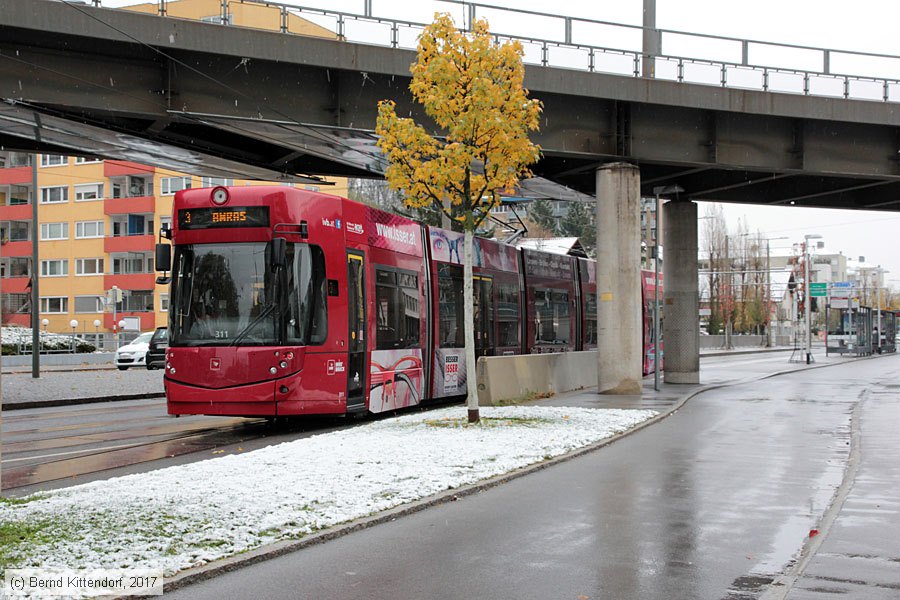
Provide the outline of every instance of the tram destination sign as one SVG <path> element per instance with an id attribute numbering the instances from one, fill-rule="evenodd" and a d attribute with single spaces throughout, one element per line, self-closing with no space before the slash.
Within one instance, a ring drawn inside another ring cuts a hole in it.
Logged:
<path id="1" fill-rule="evenodd" d="M 269 206 L 245 206 L 243 207 L 214 207 L 187 209 L 178 209 L 178 228 L 184 230 L 192 230 L 220 228 L 269 227 Z"/>

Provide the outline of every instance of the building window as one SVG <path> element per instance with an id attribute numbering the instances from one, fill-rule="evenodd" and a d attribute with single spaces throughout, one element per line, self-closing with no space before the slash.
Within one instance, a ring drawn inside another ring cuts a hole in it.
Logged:
<path id="1" fill-rule="evenodd" d="M 137 253 L 133 254 L 116 256 L 112 256 L 112 274 L 134 274 L 149 273 L 153 272 L 153 257 L 148 254 L 142 254 Z"/>
<path id="2" fill-rule="evenodd" d="M 113 217 L 111 219 L 112 236 L 115 237 L 137 235 L 154 235 L 152 215 L 132 214 Z"/>
<path id="3" fill-rule="evenodd" d="M 95 238 L 102 238 L 104 235 L 104 221 L 83 221 L 76 223 L 76 239 Z"/>
<path id="4" fill-rule="evenodd" d="M 95 295 L 91 296 L 75 296 L 75 304 L 74 302 L 75 313 L 103 313 L 103 303 L 101 298 Z"/>
<path id="5" fill-rule="evenodd" d="M 159 310 L 166 313 L 169 309 L 169 293 L 165 293 L 160 295 L 159 302 L 160 307 Z"/>
<path id="6" fill-rule="evenodd" d="M 201 187 L 208 188 L 206 187 L 227 186 L 234 186 L 234 180 L 230 178 L 223 178 L 203 177 L 201 181 Z"/>
<path id="7" fill-rule="evenodd" d="M 75 201 L 78 202 L 98 200 L 103 198 L 103 183 L 95 183 L 93 184 L 85 184 L 75 185 Z"/>
<path id="8" fill-rule="evenodd" d="M 200 22 L 215 24 L 222 24 L 222 15 L 211 15 L 209 16 L 204 16 L 200 18 Z M 226 25 L 233 25 L 233 14 L 229 13 L 226 16 Z"/>
<path id="9" fill-rule="evenodd" d="M 68 202 L 68 186 L 53 186 L 51 187 L 45 187 L 41 188 L 41 204 L 60 203 Z"/>
<path id="10" fill-rule="evenodd" d="M 32 194 L 30 186 L 25 186 L 13 184 L 9 186 L 9 193 L 7 201 L 7 204 L 12 205 L 26 205 L 31 203 Z"/>
<path id="11" fill-rule="evenodd" d="M 160 228 L 162 230 L 172 230 L 172 216 L 159 216 Z"/>
<path id="12" fill-rule="evenodd" d="M 153 290 L 125 290 L 123 300 L 117 306 L 119 311 L 126 312 L 142 312 L 153 311 L 153 298 L 154 294 Z"/>
<path id="13" fill-rule="evenodd" d="M 0 305 L 4 314 L 11 314 L 15 313 L 19 314 L 31 312 L 31 295 L 24 293 L 4 293 L 0 295 Z"/>
<path id="14" fill-rule="evenodd" d="M 68 239 L 68 223 L 40 223 L 41 233 L 41 241 L 60 240 Z"/>
<path id="15" fill-rule="evenodd" d="M 41 277 L 59 277 L 68 275 L 68 259 L 50 259 L 50 260 L 41 260 Z"/>
<path id="16" fill-rule="evenodd" d="M 179 191 L 192 188 L 191 177 L 169 177 L 160 179 L 161 191 L 161 195 L 172 195 Z"/>
<path id="17" fill-rule="evenodd" d="M 84 164 L 98 163 L 102 161 L 100 157 L 89 156 L 87 157 L 75 157 L 75 165 Z"/>
<path id="18" fill-rule="evenodd" d="M 81 258 L 76 260 L 76 275 L 102 275 L 104 270 L 104 258 Z"/>
<path id="19" fill-rule="evenodd" d="M 30 259 L 23 257 L 10 257 L 6 258 L 0 259 L 0 277 L 25 277 L 30 276 Z"/>
<path id="20" fill-rule="evenodd" d="M 53 314 L 68 313 L 68 297 L 40 297 L 40 313 Z"/>
<path id="21" fill-rule="evenodd" d="M 0 223 L 0 240 L 11 241 L 30 241 L 30 222 L 24 221 L 12 221 L 10 222 L 4 222 Z"/>
<path id="22" fill-rule="evenodd" d="M 49 154 L 41 154 L 40 165 L 42 167 L 62 166 L 67 164 L 67 157 L 63 155 Z"/>
<path id="23" fill-rule="evenodd" d="M 417 274 L 413 272 L 376 267 L 376 304 L 377 320 L 376 349 L 412 348 L 419 346 L 420 310 Z"/>

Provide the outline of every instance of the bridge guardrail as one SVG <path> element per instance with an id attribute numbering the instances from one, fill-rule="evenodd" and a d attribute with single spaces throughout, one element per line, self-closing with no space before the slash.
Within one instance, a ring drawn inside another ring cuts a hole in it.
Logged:
<path id="1" fill-rule="evenodd" d="M 457 0 L 430 0 L 400 7 L 386 0 L 304 0 L 301 5 L 258 0 L 223 0 L 219 22 L 232 27 L 229 15 L 234 10 L 253 10 L 257 19 L 271 18 L 271 28 L 285 33 L 302 34 L 291 30 L 291 15 L 302 18 L 333 32 L 339 39 L 414 50 L 418 36 L 436 12 L 446 12 L 455 18 L 461 29 L 468 29 L 477 18 L 488 18 L 496 38 L 518 40 L 524 45 L 525 63 L 638 77 L 651 68 L 656 79 L 721 87 L 884 102 L 900 102 L 900 56 L 824 48 L 663 29 L 651 29 L 652 44 L 659 50 L 646 57 L 642 47 L 645 30 L 642 26 Z M 157 14 L 169 17 L 166 0 L 156 0 Z M 606 37 L 607 43 L 598 46 L 586 40 Z M 102 5 L 101 0 L 93 0 L 94 5 Z"/>

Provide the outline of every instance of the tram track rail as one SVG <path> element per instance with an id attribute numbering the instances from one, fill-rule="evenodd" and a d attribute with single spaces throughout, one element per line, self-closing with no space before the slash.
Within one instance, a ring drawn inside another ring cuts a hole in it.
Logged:
<path id="1" fill-rule="evenodd" d="M 120 475 L 150 464 L 155 468 L 210 458 L 214 454 L 237 453 L 306 436 L 364 424 L 365 419 L 348 419 L 343 416 L 295 417 L 272 422 L 262 418 L 206 417 L 201 416 L 174 418 L 164 414 L 164 401 L 151 399 L 124 403 L 73 406 L 66 410 L 50 407 L 46 410 L 34 409 L 5 415 L 3 420 L 2 491 L 15 495 L 26 494 L 50 487 L 58 487 L 63 480 L 73 484 L 105 476 Z M 418 410 L 432 410 L 452 403 L 444 402 L 426 405 Z M 370 417 L 377 419 L 394 413 Z"/>

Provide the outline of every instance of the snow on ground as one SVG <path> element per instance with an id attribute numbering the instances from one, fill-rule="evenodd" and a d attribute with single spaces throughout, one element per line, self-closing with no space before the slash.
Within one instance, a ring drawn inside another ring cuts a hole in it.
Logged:
<path id="1" fill-rule="evenodd" d="M 239 454 L 42 493 L 21 502 L 0 502 L 0 529 L 22 533 L 5 540 L 22 539 L 0 551 L 0 569 L 34 567 L 163 569 L 167 575 L 279 540 L 300 538 L 316 531 L 539 462 L 610 437 L 656 415 L 654 411 L 521 406 L 483 408 L 480 426 L 465 425 L 465 411 L 458 407 L 406 415 Z"/>

